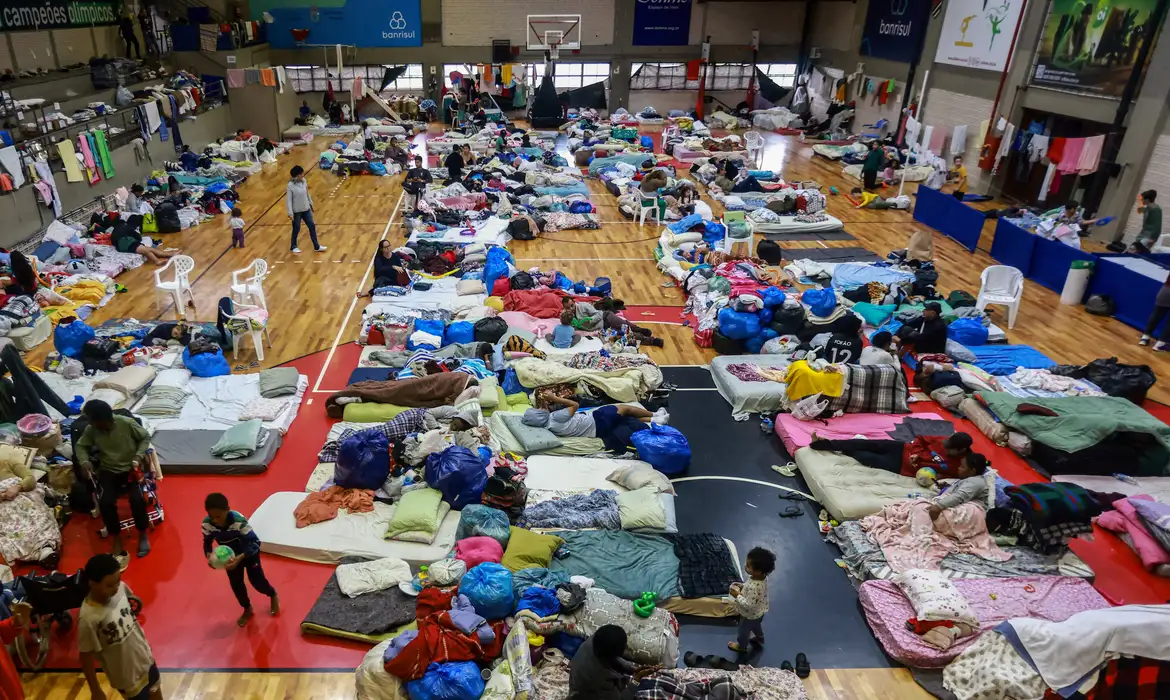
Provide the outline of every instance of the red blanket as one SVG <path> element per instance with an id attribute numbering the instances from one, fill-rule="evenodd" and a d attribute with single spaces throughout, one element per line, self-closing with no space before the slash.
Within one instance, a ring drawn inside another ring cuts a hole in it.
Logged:
<path id="1" fill-rule="evenodd" d="M 540 288 L 528 290 L 513 290 L 504 297 L 504 310 L 525 312 L 534 317 L 543 319 L 558 318 L 562 312 L 563 298 L 571 296 L 561 290 L 555 290 L 547 288 Z M 574 296 L 575 301 L 591 302 L 596 300 L 600 297 Z"/>
<path id="2" fill-rule="evenodd" d="M 443 663 L 455 661 L 469 661 L 486 662 L 500 656 L 507 630 L 504 620 L 489 623 L 495 633 L 495 639 L 490 645 L 483 645 L 475 633 L 468 635 L 462 632 L 452 623 L 449 610 L 418 619 L 419 635 L 402 649 L 400 653 L 384 665 L 386 672 L 403 680 L 413 680 L 423 677 L 430 663 Z"/>

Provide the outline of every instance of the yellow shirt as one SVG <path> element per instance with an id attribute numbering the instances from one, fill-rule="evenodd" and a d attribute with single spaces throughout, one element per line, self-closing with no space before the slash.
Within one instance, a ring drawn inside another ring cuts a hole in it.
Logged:
<path id="1" fill-rule="evenodd" d="M 786 392 L 790 401 L 797 401 L 808 396 L 819 393 L 826 397 L 838 397 L 842 395 L 844 382 L 844 376 L 839 372 L 828 371 L 824 372 L 818 371 L 809 366 L 806 361 L 802 360 L 793 363 L 788 367 Z"/>
<path id="2" fill-rule="evenodd" d="M 878 195 L 871 193 L 863 191 L 860 196 L 860 202 L 858 206 L 862 208 L 866 207 L 872 202 L 877 199 L 878 199 Z"/>
<path id="3" fill-rule="evenodd" d="M 957 185 L 957 189 L 961 190 L 965 188 L 968 176 L 965 166 L 960 165 L 955 170 Z"/>

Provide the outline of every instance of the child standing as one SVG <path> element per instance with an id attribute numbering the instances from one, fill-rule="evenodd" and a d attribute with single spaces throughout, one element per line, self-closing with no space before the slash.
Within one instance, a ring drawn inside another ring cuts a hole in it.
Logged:
<path id="1" fill-rule="evenodd" d="M 254 614 L 244 581 L 245 571 L 253 588 L 258 592 L 270 597 L 270 614 L 275 615 L 279 614 L 279 600 L 275 590 L 265 577 L 260 560 L 260 541 L 243 515 L 230 509 L 226 496 L 220 493 L 212 493 L 205 498 L 205 509 L 209 515 L 202 522 L 204 556 L 210 557 L 215 544 L 229 546 L 235 554 L 227 563 L 226 569 L 232 590 L 244 611 L 236 623 L 242 628 Z"/>
<path id="2" fill-rule="evenodd" d="M 728 644 L 729 649 L 738 653 L 746 653 L 752 640 L 762 646 L 764 642 L 762 619 L 769 609 L 768 591 L 766 579 L 775 569 L 775 555 L 767 549 L 756 547 L 749 552 L 746 559 L 745 570 L 749 578 L 744 584 L 736 583 L 731 585 L 729 590 L 731 601 L 740 617 L 738 628 L 737 640 Z"/>
<path id="3" fill-rule="evenodd" d="M 99 661 L 110 683 L 127 700 L 162 700 L 160 675 L 150 647 L 130 605 L 131 590 L 122 582 L 119 561 L 112 554 L 99 554 L 89 559 L 83 572 L 90 591 L 81 606 L 78 618 L 78 644 L 81 666 L 93 698 L 107 698 L 98 681 L 96 666 Z"/>
<path id="4" fill-rule="evenodd" d="M 229 221 L 229 225 L 232 230 L 232 247 L 244 248 L 244 233 L 245 223 L 242 217 L 242 212 L 239 207 L 234 207 L 231 212 L 232 217 Z"/>

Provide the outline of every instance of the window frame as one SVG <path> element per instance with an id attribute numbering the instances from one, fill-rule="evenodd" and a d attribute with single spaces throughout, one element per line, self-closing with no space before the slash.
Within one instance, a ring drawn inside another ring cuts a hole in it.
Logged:
<path id="1" fill-rule="evenodd" d="M 326 92 L 330 80 L 338 80 L 334 85 L 335 91 L 350 93 L 354 76 L 360 77 L 365 85 L 379 84 L 387 67 L 406 66 L 407 71 L 383 91 L 382 95 L 400 92 L 422 92 L 425 86 L 422 63 L 398 64 L 367 64 L 343 66 L 339 78 L 336 69 L 313 65 L 303 65 L 285 66 L 285 71 L 293 88 L 295 93 L 314 92 Z"/>
<path id="2" fill-rule="evenodd" d="M 685 80 L 686 63 L 660 62 L 635 62 L 631 65 L 630 90 L 657 90 L 661 91 L 684 90 L 698 90 L 701 80 Z M 708 91 L 747 91 L 753 75 L 752 63 L 709 63 L 704 88 Z M 796 64 L 770 63 L 759 63 L 755 66 L 782 87 L 791 87 L 795 84 Z"/>

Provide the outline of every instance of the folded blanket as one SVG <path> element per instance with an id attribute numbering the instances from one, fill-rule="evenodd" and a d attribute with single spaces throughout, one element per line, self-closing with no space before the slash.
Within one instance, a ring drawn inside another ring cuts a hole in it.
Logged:
<path id="1" fill-rule="evenodd" d="M 226 430 L 211 451 L 213 456 L 227 460 L 247 457 L 254 453 L 257 447 L 263 422 L 258 419 L 252 419 L 238 424 Z"/>
<path id="2" fill-rule="evenodd" d="M 591 492 L 572 495 L 527 506 L 517 524 L 522 528 L 560 528 L 574 530 L 594 528 L 612 530 L 621 530 L 619 509 L 616 499 L 616 492 L 608 489 L 599 489 Z"/>
<path id="3" fill-rule="evenodd" d="M 280 367 L 261 371 L 259 375 L 259 381 L 261 396 L 265 398 L 272 398 L 295 394 L 299 378 L 299 370 L 289 367 Z"/>
<path id="4" fill-rule="evenodd" d="M 256 419 L 267 421 L 273 421 L 282 413 L 289 404 L 291 400 L 287 398 L 272 399 L 268 398 L 258 398 L 250 401 L 242 410 L 238 420 L 245 421 Z"/>
<path id="5" fill-rule="evenodd" d="M 148 392 L 145 400 L 137 410 L 138 414 L 154 417 L 178 417 L 190 394 L 182 388 L 166 386 L 152 386 Z"/>

